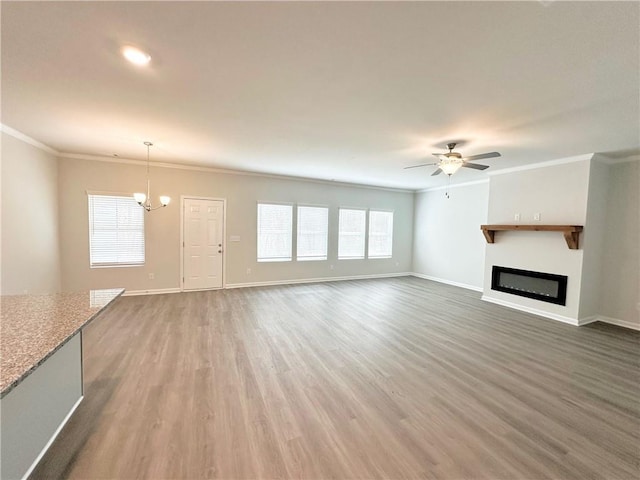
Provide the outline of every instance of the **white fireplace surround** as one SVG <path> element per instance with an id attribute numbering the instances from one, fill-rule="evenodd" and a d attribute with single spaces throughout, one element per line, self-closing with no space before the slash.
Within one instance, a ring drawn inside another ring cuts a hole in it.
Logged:
<path id="1" fill-rule="evenodd" d="M 495 243 L 486 245 L 483 299 L 569 323 L 580 325 L 595 320 L 599 306 L 592 298 L 599 296 L 597 280 L 588 276 L 587 272 L 600 271 L 602 263 L 602 250 L 606 220 L 600 197 L 607 192 L 608 178 L 608 168 L 591 156 L 574 157 L 574 161 L 547 167 L 490 176 L 489 193 L 488 224 L 503 224 L 516 223 L 515 216 L 519 214 L 524 223 L 533 223 L 534 217 L 547 224 L 585 225 L 580 240 L 581 248 L 570 251 L 561 236 L 554 232 L 501 232 Z M 518 269 L 547 272 L 568 277 L 566 305 L 556 305 L 497 291 L 491 289 L 492 265 L 500 265 Z"/>

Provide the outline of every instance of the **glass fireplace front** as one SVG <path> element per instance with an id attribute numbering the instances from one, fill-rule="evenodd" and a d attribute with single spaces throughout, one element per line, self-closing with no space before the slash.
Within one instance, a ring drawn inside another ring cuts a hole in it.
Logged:
<path id="1" fill-rule="evenodd" d="M 510 268 L 498 266 L 493 266 L 492 273 L 492 283 L 491 288 L 494 290 L 561 305 L 566 305 L 567 276 L 524 270 Z"/>

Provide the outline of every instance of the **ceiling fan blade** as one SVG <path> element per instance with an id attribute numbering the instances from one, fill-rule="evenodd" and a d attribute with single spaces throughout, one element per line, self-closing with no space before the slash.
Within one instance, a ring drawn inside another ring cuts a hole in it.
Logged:
<path id="1" fill-rule="evenodd" d="M 438 164 L 436 163 L 426 163 L 424 164 L 414 165 L 412 166 L 404 167 L 404 169 L 409 169 L 421 167 L 428 166 L 432 166 Z"/>
<path id="2" fill-rule="evenodd" d="M 473 161 L 483 159 L 499 157 L 502 155 L 498 152 L 490 152 L 488 153 L 475 155 L 463 158 L 464 161 Z"/>
<path id="3" fill-rule="evenodd" d="M 488 165 L 484 165 L 471 163 L 466 163 L 466 162 L 461 165 L 463 167 L 475 169 L 480 170 L 484 170 L 488 168 L 490 167 Z"/>
<path id="4" fill-rule="evenodd" d="M 431 174 L 431 176 L 435 176 L 440 174 L 441 172 L 442 174 L 442 170 L 439 168 Z"/>

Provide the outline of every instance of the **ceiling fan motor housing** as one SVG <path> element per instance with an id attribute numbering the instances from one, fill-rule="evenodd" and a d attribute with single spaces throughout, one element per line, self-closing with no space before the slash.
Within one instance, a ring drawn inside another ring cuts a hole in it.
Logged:
<path id="1" fill-rule="evenodd" d="M 450 151 L 444 154 L 443 155 L 449 159 L 460 159 L 462 158 L 461 154 L 457 152 L 453 152 L 454 147 L 455 149 L 456 143 L 447 143 L 447 147 Z"/>

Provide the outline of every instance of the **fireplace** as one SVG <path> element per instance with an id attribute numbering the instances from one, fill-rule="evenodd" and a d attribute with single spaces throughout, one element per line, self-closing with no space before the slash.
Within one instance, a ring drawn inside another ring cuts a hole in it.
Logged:
<path id="1" fill-rule="evenodd" d="M 491 288 L 495 290 L 542 301 L 566 306 L 567 276 L 509 268 L 494 265 L 492 271 L 492 277 Z"/>

